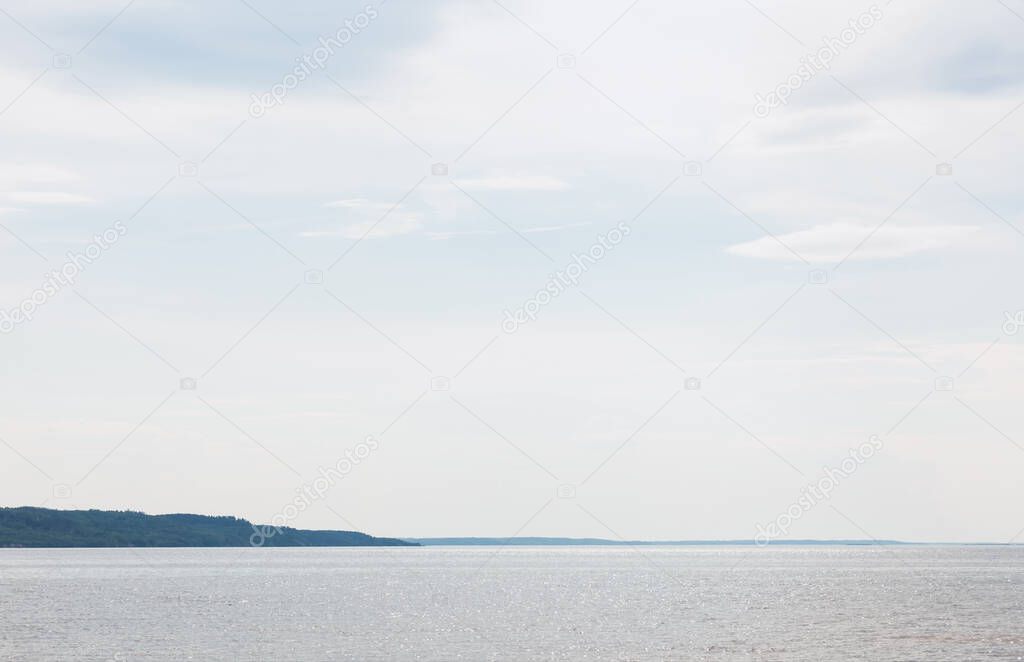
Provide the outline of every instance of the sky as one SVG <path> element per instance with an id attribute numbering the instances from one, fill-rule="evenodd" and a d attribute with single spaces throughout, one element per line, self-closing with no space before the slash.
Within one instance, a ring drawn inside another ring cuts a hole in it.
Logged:
<path id="1" fill-rule="evenodd" d="M 389 536 L 584 536 L 631 539 L 859 538 L 1004 542 L 1024 540 L 1024 411 L 1021 407 L 1024 251 L 1024 1 L 877 2 L 479 0 L 273 3 L 266 0 L 38 0 L 4 3 L 0 15 L 0 504 L 226 514 L 302 528 L 353 529 Z"/>

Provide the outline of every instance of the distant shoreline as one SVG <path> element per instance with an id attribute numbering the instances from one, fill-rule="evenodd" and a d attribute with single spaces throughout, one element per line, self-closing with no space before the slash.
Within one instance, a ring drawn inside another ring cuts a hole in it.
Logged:
<path id="1" fill-rule="evenodd" d="M 776 539 L 765 543 L 750 539 L 700 540 L 617 540 L 598 538 L 544 537 L 533 536 L 507 538 L 471 536 L 385 538 L 354 531 L 324 530 L 304 530 L 281 526 L 254 524 L 238 517 L 189 514 L 151 515 L 137 511 L 59 510 L 34 507 L 0 507 L 0 548 L 28 549 L 92 548 L 327 547 L 684 547 L 788 547 L 915 546 L 928 545 L 988 546 L 1020 546 L 1022 543 L 966 542 L 924 542 L 865 539 Z"/>
<path id="2" fill-rule="evenodd" d="M 1022 546 L 1024 543 L 972 542 L 925 542 L 890 540 L 856 539 L 807 539 L 773 540 L 767 543 L 759 543 L 751 539 L 719 540 L 616 540 L 593 538 L 526 537 L 510 538 L 468 537 L 450 537 L 420 538 L 408 537 L 403 539 L 426 547 L 464 546 L 523 546 L 546 547 L 566 546 L 583 547 L 589 546 L 646 547 L 714 547 L 737 546 L 753 547 L 776 546 L 919 546 Z"/>
<path id="3" fill-rule="evenodd" d="M 619 546 L 767 546 L 750 539 L 720 540 L 616 540 L 596 538 L 524 537 L 511 538 L 463 537 L 441 537 L 437 538 L 401 538 L 424 546 Z M 766 545 L 787 546 L 860 546 L 883 545 L 887 546 L 925 544 L 892 540 L 834 540 L 797 539 L 785 541 L 772 541 Z"/>
<path id="4" fill-rule="evenodd" d="M 151 515 L 137 511 L 59 510 L 34 507 L 0 508 L 0 548 L 103 548 L 308 547 L 380 547 L 417 546 L 417 543 L 394 538 L 379 538 L 361 532 L 328 530 L 304 530 L 283 526 L 253 524 L 247 520 L 230 516 L 212 516 L 192 514 Z"/>
<path id="5" fill-rule="evenodd" d="M 386 547 L 390 549 L 402 548 L 411 550 L 429 548 L 538 548 L 630 548 L 635 547 L 654 548 L 658 547 L 671 548 L 778 547 L 933 547 L 1024 547 L 1024 543 L 966 542 L 921 542 L 854 540 L 810 540 L 776 541 L 766 545 L 759 545 L 750 541 L 621 541 L 589 539 L 585 542 L 566 542 L 556 538 L 541 542 L 529 540 L 480 539 L 484 542 L 463 543 L 453 542 L 431 542 L 437 539 L 407 538 L 382 538 L 377 540 L 398 541 L 394 543 L 372 544 L 299 544 L 268 546 L 275 549 L 374 548 Z M 19 550 L 70 550 L 135 549 L 155 549 L 172 550 L 195 549 L 260 549 L 260 547 L 244 544 L 216 545 L 140 545 L 126 544 L 104 545 L 24 545 L 0 543 L 0 553 Z"/>

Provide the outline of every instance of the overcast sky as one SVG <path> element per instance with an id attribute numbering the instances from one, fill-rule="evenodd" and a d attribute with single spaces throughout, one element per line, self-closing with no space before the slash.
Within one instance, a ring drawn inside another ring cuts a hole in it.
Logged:
<path id="1" fill-rule="evenodd" d="M 1024 528 L 1024 412 L 1021 406 L 1024 251 L 1024 1 L 926 2 L 637 1 L 271 2 L 267 0 L 38 0 L 6 3 L 0 14 L 0 468 L 0 503 L 231 514 L 266 522 L 306 495 L 286 516 L 292 527 L 361 529 L 379 535 L 552 535 L 671 539 L 747 538 L 790 511 L 786 537 L 1010 542 Z M 799 499 L 866 442 L 878 449 L 811 506 Z M 338 471 L 325 490 L 320 469 Z"/>

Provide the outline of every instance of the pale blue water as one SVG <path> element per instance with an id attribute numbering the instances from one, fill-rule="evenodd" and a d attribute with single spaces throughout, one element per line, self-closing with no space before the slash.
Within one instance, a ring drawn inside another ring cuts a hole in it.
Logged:
<path id="1" fill-rule="evenodd" d="M 509 548 L 476 548 L 76 550 L 0 550 L 0 659 L 7 660 L 691 660 L 1024 660 L 1024 547 L 857 547 Z"/>

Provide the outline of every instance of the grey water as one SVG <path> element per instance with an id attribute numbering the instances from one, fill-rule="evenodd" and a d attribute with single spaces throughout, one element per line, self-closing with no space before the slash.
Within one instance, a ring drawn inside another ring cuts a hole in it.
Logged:
<path id="1" fill-rule="evenodd" d="M 814 547 L 520 547 L 220 549 L 0 550 L 0 660 L 287 660 L 1019 660 L 1024 659 L 1024 548 L 1003 546 L 818 546 Z"/>

